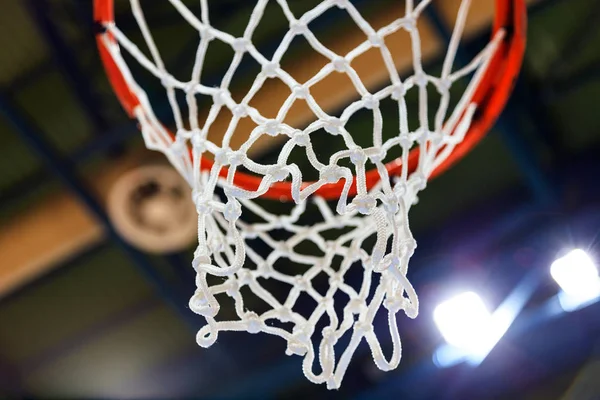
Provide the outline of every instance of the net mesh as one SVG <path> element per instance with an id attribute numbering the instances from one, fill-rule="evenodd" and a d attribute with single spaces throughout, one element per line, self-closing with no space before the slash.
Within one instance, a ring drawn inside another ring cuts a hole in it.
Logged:
<path id="1" fill-rule="evenodd" d="M 470 2 L 462 2 L 439 77 L 425 73 L 422 62 L 420 36 L 417 22 L 431 1 L 405 1 L 405 13 L 381 28 L 375 30 L 349 0 L 326 0 L 301 15 L 293 15 L 286 0 L 276 0 L 290 26 L 272 58 L 268 59 L 253 45 L 253 34 L 262 17 L 268 0 L 257 0 L 242 37 L 236 37 L 211 25 L 207 0 L 200 0 L 200 15 L 194 13 L 180 0 L 169 0 L 170 4 L 200 36 L 190 80 L 180 81 L 168 72 L 149 27 L 139 0 L 129 0 L 147 50 L 143 51 L 114 23 L 108 23 L 102 40 L 140 104 L 132 111 L 138 120 L 147 147 L 163 152 L 191 186 L 198 213 L 198 245 L 193 262 L 198 289 L 189 302 L 191 309 L 207 321 L 196 337 L 201 346 L 211 346 L 221 331 L 264 332 L 282 337 L 287 343 L 287 353 L 303 356 L 303 371 L 309 380 L 337 389 L 359 344 L 364 337 L 380 370 L 395 369 L 402 355 L 396 315 L 401 309 L 411 318 L 418 314 L 418 298 L 406 276 L 408 263 L 416 245 L 409 228 L 408 212 L 432 172 L 464 137 L 477 106 L 470 101 L 502 37 L 501 30 L 469 64 L 452 71 Z M 308 25 L 332 8 L 343 9 L 367 38 L 347 54 L 337 54 L 320 42 Z M 347 75 L 359 96 L 338 115 L 327 114 L 312 95 L 310 89 L 334 72 Z M 297 81 L 279 64 L 294 38 L 302 35 L 314 50 L 329 60 L 315 75 L 303 82 Z M 122 49 L 159 80 L 166 92 L 177 130 L 173 136 L 161 123 L 145 90 L 137 82 Z M 371 93 L 352 66 L 353 59 L 373 48 L 379 50 L 390 78 L 384 87 Z M 217 88 L 202 84 L 200 77 L 210 42 L 220 41 L 232 47 L 234 56 Z M 262 116 L 261 110 L 248 105 L 266 81 L 275 77 L 289 87 L 290 94 L 273 119 Z M 412 45 L 412 73 L 402 80 L 386 43 L 387 36 L 402 29 L 409 34 Z M 229 88 L 243 56 L 250 56 L 262 67 L 241 102 L 234 101 Z M 373 116 L 372 144 L 360 147 L 345 127 L 349 119 L 360 110 L 369 110 Z M 276 214 L 268 204 L 256 200 L 278 182 L 289 182 L 293 208 Z M 277 162 L 267 164 L 253 160 L 248 150 L 264 136 L 284 138 Z M 380 101 L 391 98 L 399 109 L 399 131 L 391 138 L 383 140 Z M 327 160 L 319 159 L 310 137 L 316 132 L 342 138 L 344 145 Z M 377 311 L 386 310 L 393 353 L 386 359 L 373 325 Z M 294 101 L 304 100 L 314 114 L 313 121 L 300 127 L 283 122 Z M 418 92 L 418 129 L 409 129 L 405 96 L 410 89 Z M 289 160 L 291 152 L 301 150 L 319 177 L 313 182 L 302 181 L 306 172 Z M 219 141 L 209 140 L 210 129 L 223 108 L 232 113 L 226 131 Z M 251 119 L 255 126 L 238 149 L 230 148 L 233 134 L 242 119 Z M 315 194 L 321 187 L 338 182 L 344 182 L 338 201 L 334 206 Z M 253 191 L 235 184 L 235 177 L 240 168 L 260 177 L 260 184 Z M 401 151 L 402 167 L 398 176 L 389 176 L 385 166 L 387 154 L 394 149 Z M 429 123 L 427 87 L 433 85 L 441 97 L 433 121 Z M 450 109 L 450 87 L 461 78 L 469 81 L 455 107 Z M 200 124 L 197 94 L 213 98 L 205 122 Z M 235 315 L 225 319 L 220 313 L 221 295 L 233 299 Z M 379 183 L 369 189 L 365 171 L 374 167 L 379 173 Z M 419 147 L 418 166 L 413 172 L 408 169 L 408 153 Z M 264 282 L 273 280 L 290 289 L 282 296 Z M 309 207 L 318 209 L 318 217 L 306 222 L 303 217 Z M 350 281 L 349 271 L 359 266 L 363 279 Z M 215 160 L 210 170 L 200 168 L 203 156 Z M 262 299 L 262 309 L 253 309 L 249 296 Z M 313 299 L 313 308 L 298 303 L 307 296 Z M 256 243 L 270 251 L 256 251 Z M 325 279 L 324 291 L 315 287 Z M 355 180 L 356 194 L 350 191 Z"/>

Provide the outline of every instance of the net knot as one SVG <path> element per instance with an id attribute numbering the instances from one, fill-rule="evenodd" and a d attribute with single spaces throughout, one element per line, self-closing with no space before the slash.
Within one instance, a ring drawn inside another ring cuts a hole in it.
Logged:
<path id="1" fill-rule="evenodd" d="M 244 196 L 244 190 L 236 186 L 232 185 L 223 185 L 223 189 L 226 196 L 229 196 L 237 198 Z"/>
<path id="2" fill-rule="evenodd" d="M 386 269 L 394 268 L 399 268 L 401 263 L 401 259 L 397 255 L 393 255 L 391 254 L 383 261 L 386 265 Z"/>
<path id="3" fill-rule="evenodd" d="M 266 278 L 266 279 L 270 278 L 273 272 L 273 268 L 269 263 L 265 262 L 261 262 L 257 267 L 257 271 L 261 277 Z"/>
<path id="4" fill-rule="evenodd" d="M 379 100 L 372 95 L 368 94 L 369 95 L 363 96 L 362 100 L 365 108 L 372 110 L 379 107 Z"/>
<path id="5" fill-rule="evenodd" d="M 192 94 L 194 94 L 196 91 L 197 86 L 199 86 L 201 85 L 197 85 L 195 82 L 191 81 L 186 83 L 185 84 L 183 88 L 184 92 L 189 95 Z"/>
<path id="6" fill-rule="evenodd" d="M 407 239 L 403 239 L 400 243 L 400 249 L 401 257 L 406 258 L 408 258 L 412 256 L 417 246 L 416 240 L 412 238 L 405 238 Z"/>
<path id="7" fill-rule="evenodd" d="M 349 66 L 348 60 L 341 56 L 336 56 L 331 62 L 334 69 L 338 72 L 345 72 L 348 70 Z"/>
<path id="8" fill-rule="evenodd" d="M 236 272 L 239 285 L 244 286 L 249 284 L 253 281 L 253 277 L 250 271 L 249 271 L 245 269 L 241 269 Z"/>
<path id="9" fill-rule="evenodd" d="M 299 275 L 295 277 L 294 281 L 294 285 L 298 290 L 302 291 L 306 291 L 309 289 L 310 285 L 310 281 L 305 277 L 301 275 Z"/>
<path id="10" fill-rule="evenodd" d="M 407 89 L 405 85 L 401 83 L 400 83 L 393 85 L 391 96 L 392 99 L 398 101 L 405 97 L 406 93 L 407 93 Z"/>
<path id="11" fill-rule="evenodd" d="M 289 173 L 289 169 L 284 166 L 278 165 L 274 165 L 270 167 L 269 166 L 267 173 L 275 182 L 285 181 L 284 180 L 288 177 Z"/>
<path id="12" fill-rule="evenodd" d="M 366 194 L 362 194 L 364 195 L 359 195 L 355 197 L 352 201 L 352 203 L 356 208 L 358 212 L 364 215 L 368 215 L 372 213 L 376 206 L 377 202 L 373 196 Z"/>
<path id="13" fill-rule="evenodd" d="M 411 178 L 412 183 L 417 191 L 420 191 L 426 188 L 427 182 L 427 180 L 423 173 L 419 172 L 415 172 Z"/>
<path id="14" fill-rule="evenodd" d="M 334 302 L 333 298 L 329 297 L 324 297 L 321 301 L 322 306 L 326 308 L 327 309 L 332 309 L 334 305 Z"/>
<path id="15" fill-rule="evenodd" d="M 293 253 L 293 248 L 294 246 L 286 242 L 278 242 L 276 246 L 275 250 L 282 254 L 289 254 Z M 277 227 L 284 230 L 283 224 L 281 224 Z"/>
<path id="16" fill-rule="evenodd" d="M 209 240 L 207 245 L 211 253 L 217 253 L 222 252 L 225 248 L 225 244 L 222 238 L 220 237 L 215 237 L 217 236 L 213 237 Z"/>
<path id="17" fill-rule="evenodd" d="M 322 342 L 325 344 L 330 345 L 334 345 L 337 341 L 334 328 L 330 326 L 326 327 L 322 330 Z"/>
<path id="18" fill-rule="evenodd" d="M 230 222 L 234 222 L 238 220 L 242 213 L 242 209 L 240 204 L 237 200 L 233 199 L 230 199 L 227 203 L 224 209 L 223 215 L 226 220 Z"/>
<path id="19" fill-rule="evenodd" d="M 204 294 L 200 291 L 196 291 L 196 292 L 190 299 L 189 304 L 189 308 L 195 313 L 201 315 L 205 317 L 213 318 L 217 315 L 218 311 L 218 305 L 216 308 L 211 306 Z"/>
<path id="20" fill-rule="evenodd" d="M 164 73 L 161 78 L 161 85 L 166 88 L 171 88 L 177 85 L 177 80 L 171 75 L 167 73 Z"/>
<path id="21" fill-rule="evenodd" d="M 231 42 L 231 46 L 236 53 L 243 53 L 247 51 L 250 45 L 250 41 L 248 39 L 244 38 L 236 38 Z"/>
<path id="22" fill-rule="evenodd" d="M 264 324 L 263 322 L 256 313 L 252 312 L 248 312 L 245 317 L 246 321 L 246 328 L 249 333 L 254 334 L 258 333 L 263 330 Z"/>
<path id="23" fill-rule="evenodd" d="M 335 117 L 330 117 L 325 120 L 324 121 L 324 129 L 329 133 L 333 135 L 339 135 L 344 124 L 339 118 Z"/>
<path id="24" fill-rule="evenodd" d="M 303 356 L 307 353 L 309 346 L 309 341 L 307 333 L 303 330 L 294 328 L 294 332 L 288 340 L 286 352 L 286 355 L 296 355 Z"/>
<path id="25" fill-rule="evenodd" d="M 378 33 L 374 33 L 370 35 L 369 35 L 368 39 L 372 46 L 375 47 L 381 47 L 384 43 L 384 39 Z"/>
<path id="26" fill-rule="evenodd" d="M 232 152 L 230 148 L 221 148 L 215 152 L 214 159 L 217 164 L 224 166 L 229 165 L 231 156 L 232 156 Z"/>
<path id="27" fill-rule="evenodd" d="M 198 271 L 202 265 L 210 265 L 211 261 L 210 257 L 205 253 L 205 249 L 202 249 L 202 251 L 200 247 L 195 251 L 194 257 L 192 261 L 192 266 L 194 270 Z"/>
<path id="28" fill-rule="evenodd" d="M 201 197 L 196 199 L 195 200 L 196 209 L 199 215 L 207 215 L 212 213 L 213 209 L 211 205 L 209 200 Z"/>
<path id="29" fill-rule="evenodd" d="M 180 136 L 177 136 L 175 140 L 172 143 L 170 147 L 172 152 L 177 155 L 182 155 L 187 147 L 186 143 L 184 138 Z"/>
<path id="30" fill-rule="evenodd" d="M 350 161 L 354 164 L 364 164 L 367 158 L 366 152 L 361 147 L 356 147 L 350 151 Z"/>
<path id="31" fill-rule="evenodd" d="M 428 78 L 426 74 L 424 72 L 420 71 L 414 75 L 414 82 L 417 86 L 421 87 L 425 87 L 428 83 Z"/>
<path id="32" fill-rule="evenodd" d="M 226 294 L 231 297 L 234 297 L 239 291 L 240 286 L 237 280 L 233 277 L 228 280 L 227 285 L 228 287 L 226 291 Z"/>
<path id="33" fill-rule="evenodd" d="M 292 34 L 297 35 L 301 35 L 305 34 L 308 30 L 306 23 L 301 20 L 293 20 L 295 21 L 291 21 L 289 27 Z"/>
<path id="34" fill-rule="evenodd" d="M 289 322 L 293 321 L 293 317 L 292 312 L 288 307 L 282 306 L 275 310 L 274 314 L 275 314 L 277 319 L 282 322 Z"/>
<path id="35" fill-rule="evenodd" d="M 237 118 L 242 118 L 247 116 L 249 112 L 248 107 L 247 105 L 243 104 L 238 104 L 232 108 L 232 114 Z"/>
<path id="36" fill-rule="evenodd" d="M 382 162 L 385 158 L 387 154 L 385 148 L 381 147 L 382 148 L 374 147 L 370 149 L 369 155 L 369 159 L 374 163 L 377 163 Z"/>
<path id="37" fill-rule="evenodd" d="M 444 141 L 444 137 L 442 133 L 441 132 L 437 132 L 434 131 L 430 132 L 429 133 L 428 138 L 430 139 L 429 140 L 433 145 L 438 146 Z"/>
<path id="38" fill-rule="evenodd" d="M 292 90 L 293 95 L 298 99 L 305 99 L 309 94 L 309 90 L 306 86 L 302 85 L 295 85 Z"/>
<path id="39" fill-rule="evenodd" d="M 200 152 L 202 152 L 206 151 L 206 141 L 202 133 L 199 129 L 195 129 L 192 133 L 191 137 L 191 141 L 193 148 Z"/>
<path id="40" fill-rule="evenodd" d="M 394 186 L 393 191 L 394 195 L 399 199 L 403 199 L 407 192 L 407 187 L 406 182 L 405 182 L 401 180 L 397 180 Z"/>
<path id="41" fill-rule="evenodd" d="M 415 17 L 411 15 L 403 19 L 402 24 L 403 29 L 407 31 L 408 32 L 412 32 L 416 30 L 417 26 L 417 22 Z"/>
<path id="42" fill-rule="evenodd" d="M 226 89 L 221 88 L 217 92 L 213 94 L 213 104 L 216 106 L 221 106 L 228 103 L 231 99 L 231 93 Z"/>
<path id="43" fill-rule="evenodd" d="M 344 9 L 348 7 L 348 0 L 332 0 L 332 4 L 341 9 Z"/>
<path id="44" fill-rule="evenodd" d="M 359 320 L 354 323 L 354 327 L 353 328 L 355 332 L 361 336 L 363 336 L 367 333 L 372 331 L 374 329 L 372 324 Z"/>
<path id="45" fill-rule="evenodd" d="M 268 135 L 273 137 L 278 135 L 279 134 L 281 129 L 280 122 L 276 120 L 272 119 L 267 121 L 264 125 L 264 132 Z"/>
<path id="46" fill-rule="evenodd" d="M 395 215 L 398 211 L 399 210 L 398 197 L 391 195 L 384 197 L 383 204 L 383 206 L 386 212 L 390 214 Z"/>
<path id="47" fill-rule="evenodd" d="M 241 151 L 237 150 L 235 151 L 231 151 L 227 153 L 227 159 L 228 163 L 232 166 L 238 166 L 244 163 L 247 159 L 247 157 L 245 153 Z"/>
<path id="48" fill-rule="evenodd" d="M 342 284 L 344 283 L 343 275 L 339 273 L 333 273 L 329 278 L 328 282 L 330 287 L 338 287 Z"/>
<path id="49" fill-rule="evenodd" d="M 277 76 L 277 72 L 280 67 L 279 63 L 272 61 L 262 65 L 262 74 L 266 76 L 268 78 L 272 78 L 276 76 Z"/>
<path id="50" fill-rule="evenodd" d="M 309 134 L 301 130 L 295 130 L 293 134 L 293 138 L 295 142 L 298 146 L 305 147 L 310 143 L 310 139 Z"/>
<path id="51" fill-rule="evenodd" d="M 209 42 L 213 40 L 215 36 L 214 35 L 212 31 L 208 26 L 202 25 L 201 25 L 198 30 L 200 36 L 202 40 Z"/>
<path id="52" fill-rule="evenodd" d="M 339 181 L 343 177 L 344 173 L 344 168 L 336 165 L 328 165 L 320 170 L 320 180 L 323 180 L 328 183 L 334 183 Z"/>
<path id="53" fill-rule="evenodd" d="M 399 144 L 403 149 L 403 151 L 405 151 L 410 148 L 413 144 L 413 141 L 409 135 L 405 134 L 403 135 L 401 135 L 399 139 Z"/>
<path id="54" fill-rule="evenodd" d="M 428 132 L 425 128 L 421 127 L 419 127 L 415 132 L 413 136 L 416 142 L 420 145 L 421 145 L 425 144 L 428 138 Z"/>
<path id="55" fill-rule="evenodd" d="M 452 85 L 452 83 L 451 79 L 447 78 L 442 78 L 444 79 L 440 79 L 437 86 L 438 88 L 438 90 L 442 95 L 448 92 Z"/>
<path id="56" fill-rule="evenodd" d="M 399 294 L 397 293 L 390 296 L 389 294 L 386 298 L 383 303 L 384 307 L 391 313 L 395 314 L 401 310 L 406 308 L 408 304 L 408 300 Z"/>
<path id="57" fill-rule="evenodd" d="M 367 308 L 362 299 L 358 298 L 353 298 L 348 302 L 347 307 L 349 312 L 353 314 L 360 314 L 366 311 Z"/>

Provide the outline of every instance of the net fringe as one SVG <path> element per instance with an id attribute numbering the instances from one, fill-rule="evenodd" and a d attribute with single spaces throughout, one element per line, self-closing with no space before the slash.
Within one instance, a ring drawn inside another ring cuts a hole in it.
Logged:
<path id="1" fill-rule="evenodd" d="M 201 36 L 189 81 L 178 81 L 166 68 L 138 0 L 130 0 L 131 9 L 151 56 L 147 56 L 114 23 L 108 24 L 102 40 L 140 104 L 135 110 L 147 148 L 163 152 L 191 186 L 198 213 L 198 245 L 193 262 L 197 289 L 189 304 L 191 309 L 205 318 L 207 323 L 198 333 L 197 342 L 205 348 L 213 344 L 221 331 L 264 332 L 282 337 L 287 343 L 287 353 L 303 356 L 303 372 L 310 381 L 337 389 L 360 342 L 365 338 L 377 368 L 388 371 L 398 366 L 402 351 L 396 316 L 401 309 L 412 319 L 418 314 L 418 297 L 406 276 L 408 264 L 416 246 L 408 224 L 408 212 L 431 173 L 464 138 L 477 106 L 470 100 L 504 34 L 500 31 L 471 63 L 452 73 L 452 68 L 471 2 L 463 0 L 439 78 L 424 73 L 421 57 L 421 40 L 416 22 L 431 1 L 406 1 L 404 16 L 375 31 L 349 0 L 326 0 L 296 19 L 285 0 L 277 0 L 290 27 L 271 59 L 265 58 L 252 43 L 252 35 L 261 20 L 268 0 L 258 0 L 242 37 L 235 37 L 210 25 L 208 1 L 200 0 L 201 16 L 194 15 L 180 0 L 168 0 L 177 11 Z M 344 56 L 335 53 L 318 40 L 307 26 L 334 6 L 346 11 L 367 39 Z M 174 117 L 176 132 L 174 139 L 158 119 L 144 89 L 139 86 L 120 52 L 122 48 L 163 84 Z M 311 88 L 334 72 L 347 74 L 360 98 L 346 107 L 338 118 L 326 113 L 311 94 Z M 299 83 L 279 65 L 294 37 L 302 35 L 314 50 L 330 61 L 305 83 Z M 235 54 L 218 88 L 202 85 L 200 78 L 209 43 L 216 40 L 229 44 Z M 379 49 L 389 75 L 389 85 L 371 94 L 350 63 L 372 48 Z M 279 79 L 292 91 L 274 119 L 267 118 L 249 104 L 267 79 Z M 414 74 L 402 81 L 384 39 L 400 29 L 411 35 Z M 291 195 L 295 205 L 289 214 L 275 215 L 255 201 L 275 183 L 291 179 Z M 247 53 L 263 68 L 240 103 L 235 103 L 228 88 L 242 59 Z M 358 146 L 344 126 L 357 111 L 364 109 L 373 110 L 373 146 L 365 148 Z M 275 164 L 261 164 L 248 157 L 248 150 L 263 135 L 288 137 Z M 322 130 L 342 138 L 347 148 L 335 152 L 326 163 L 318 159 L 310 139 L 312 133 Z M 398 136 L 383 141 L 380 102 L 389 97 L 397 102 L 400 116 Z M 304 99 L 316 118 L 301 130 L 283 122 L 294 101 Z M 386 359 L 372 324 L 380 307 L 386 308 L 393 353 Z M 303 187 L 303 171 L 288 160 L 293 149 L 304 148 L 310 164 L 319 174 L 319 180 Z M 207 139 L 211 127 L 224 106 L 233 115 L 220 144 Z M 341 181 L 345 183 L 335 210 L 314 193 L 324 185 Z M 242 118 L 249 118 L 257 125 L 237 151 L 230 148 L 231 137 Z M 409 131 L 405 94 L 413 88 L 419 92 L 418 129 Z M 257 190 L 245 190 L 233 184 L 236 171 L 242 166 L 262 178 Z M 398 177 L 389 177 L 384 165 L 387 153 L 398 145 L 402 151 L 402 170 Z M 240 289 L 246 286 L 271 308 L 260 315 L 247 309 Z M 293 286 L 282 303 L 259 283 L 261 279 L 272 279 Z M 448 118 L 451 85 L 471 73 L 472 79 Z M 220 310 L 218 295 L 226 295 L 233 299 L 238 320 L 216 320 Z M 429 122 L 427 85 L 433 84 L 442 97 L 431 128 Z M 299 223 L 309 201 L 318 208 L 322 220 L 308 227 Z M 197 95 L 211 96 L 213 101 L 204 124 L 199 125 Z M 318 304 L 307 318 L 296 310 L 298 299 L 304 292 Z M 358 263 L 364 271 L 362 283 L 358 290 L 344 280 L 347 272 Z M 377 167 L 381 180 L 372 190 L 366 190 L 366 164 Z M 407 154 L 414 145 L 420 148 L 418 168 L 409 175 Z M 329 288 L 324 295 L 315 290 L 312 280 L 323 272 L 329 277 Z M 267 257 L 261 256 L 247 243 L 259 238 L 273 250 Z M 323 256 L 304 254 L 296 248 L 307 240 L 316 245 Z M 303 274 L 290 274 L 286 268 L 274 268 L 278 261 L 307 268 Z M 188 111 L 187 126 L 175 92 L 183 90 Z M 209 152 L 215 163 L 209 171 L 201 171 L 200 162 Z M 340 315 L 336 312 L 334 297 L 343 294 L 348 300 Z M 344 227 L 348 230 L 334 240 L 325 240 L 324 233 Z M 287 240 L 276 240 L 268 233 L 281 228 L 291 235 Z M 248 224 L 241 216 L 248 212 L 258 216 L 262 221 Z M 209 285 L 207 275 L 225 278 L 222 283 Z M 323 317 L 329 324 L 318 333 L 315 327 Z M 355 178 L 358 193 L 350 200 L 349 191 Z M 332 268 L 333 257 L 342 257 L 339 271 Z M 226 202 L 215 195 L 218 186 L 224 190 Z M 218 175 L 224 167 L 230 168 L 225 180 Z M 276 326 L 273 322 L 291 323 L 292 329 Z M 338 165 L 348 158 L 355 169 Z M 344 351 L 336 359 L 336 351 L 344 344 Z M 351 336 L 345 343 L 341 339 L 347 333 Z M 374 246 L 365 243 L 374 236 Z"/>

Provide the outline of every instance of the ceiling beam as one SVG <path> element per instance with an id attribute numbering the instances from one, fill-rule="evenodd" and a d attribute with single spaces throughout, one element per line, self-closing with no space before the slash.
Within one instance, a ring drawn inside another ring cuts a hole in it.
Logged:
<path id="1" fill-rule="evenodd" d="M 60 193 L 48 196 L 31 208 L 8 221 L 0 232 L 0 253 L 3 257 L 3 261 L 0 265 L 0 297 L 14 290 L 28 282 L 45 273 L 65 260 L 100 243 L 106 235 L 102 226 L 78 199 L 70 192 L 65 191 Z M 87 180 L 88 186 L 103 205 L 111 187 L 122 174 L 135 167 L 159 158 L 153 153 L 146 151 L 135 153 L 104 165 L 101 173 L 88 175 Z"/>
<path id="2" fill-rule="evenodd" d="M 3 256 L 3 261 L 0 265 L 0 295 L 7 293 L 42 274 L 48 271 L 50 267 L 100 242 L 104 236 L 101 228 L 72 195 L 64 193 L 47 198 L 40 204 L 10 221 L 0 232 L 0 250 Z"/>

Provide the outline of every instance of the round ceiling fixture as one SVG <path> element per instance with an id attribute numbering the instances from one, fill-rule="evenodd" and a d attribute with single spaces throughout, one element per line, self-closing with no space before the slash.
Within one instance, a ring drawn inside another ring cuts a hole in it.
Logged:
<path id="1" fill-rule="evenodd" d="M 172 167 L 165 165 L 152 165 L 137 168 L 128 172 L 118 179 L 111 189 L 108 198 L 108 213 L 116 229 L 123 238 L 131 244 L 143 250 L 154 253 L 168 253 L 185 249 L 191 245 L 196 236 L 197 224 L 197 215 L 191 196 L 189 186 L 185 181 Z"/>

